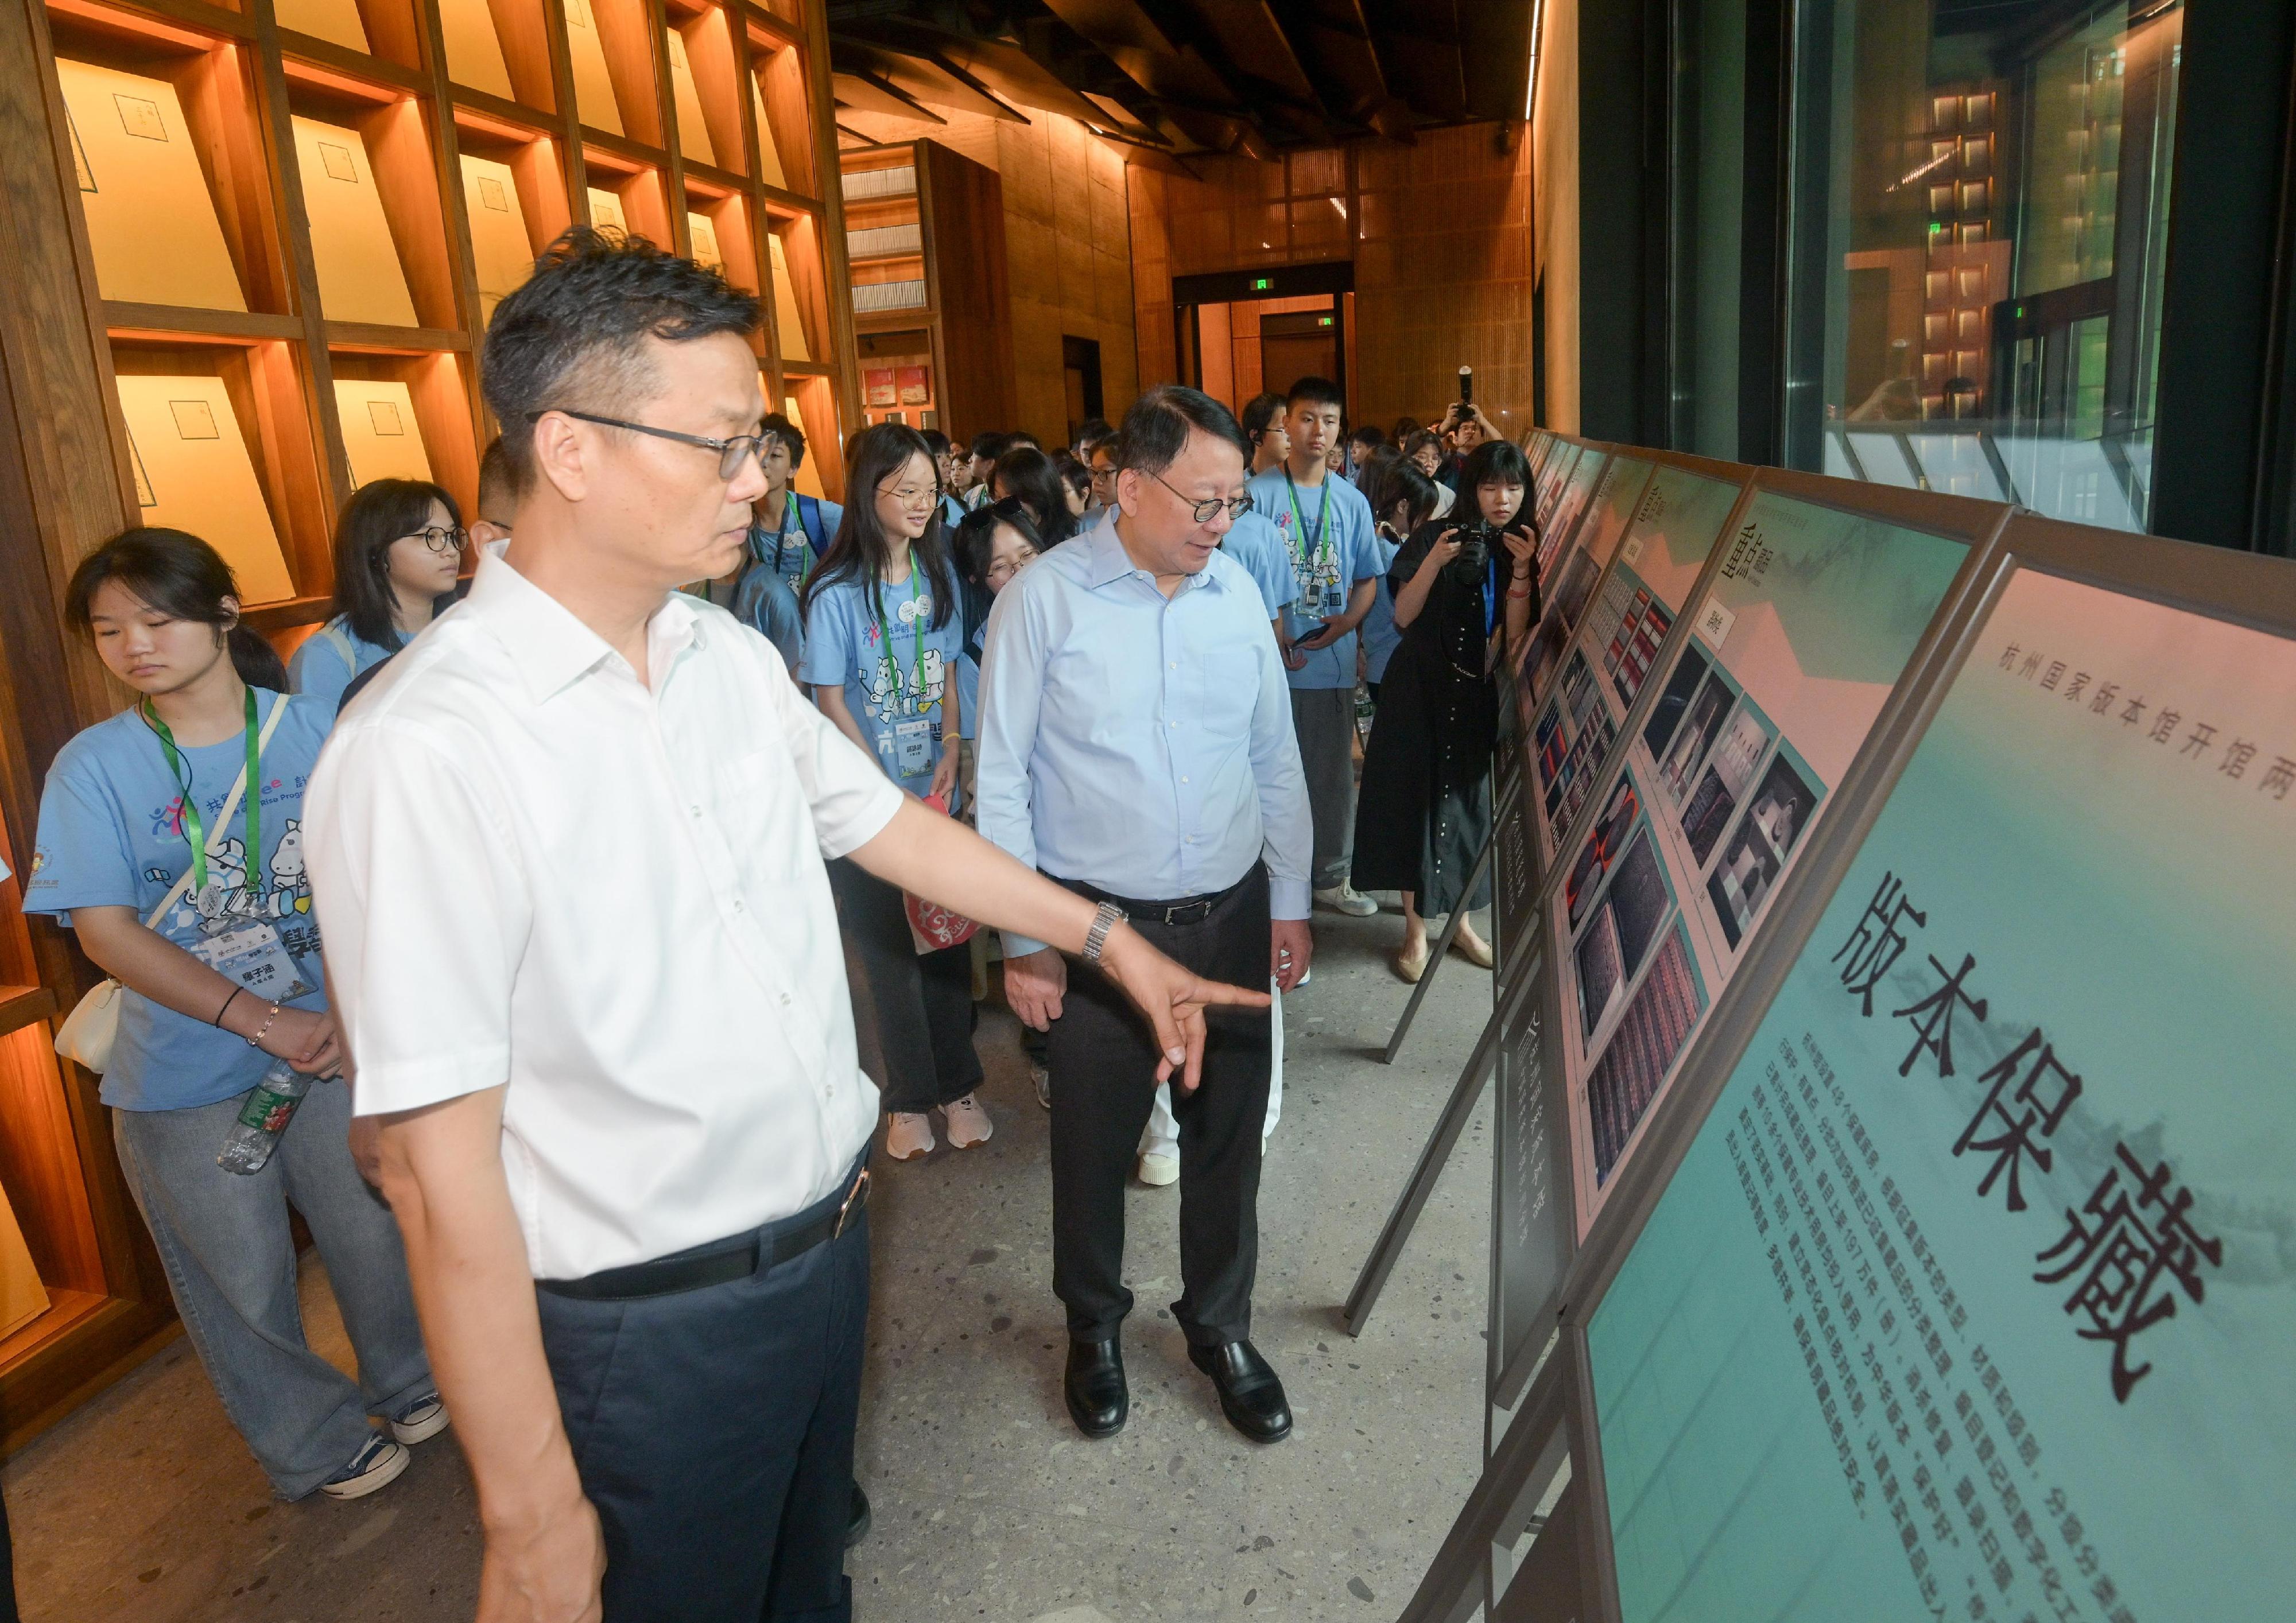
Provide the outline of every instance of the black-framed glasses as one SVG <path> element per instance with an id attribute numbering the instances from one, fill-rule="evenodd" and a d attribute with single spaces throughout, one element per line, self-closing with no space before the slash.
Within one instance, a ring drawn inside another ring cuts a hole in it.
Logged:
<path id="1" fill-rule="evenodd" d="M 1249 496 L 1228 498 L 1211 498 L 1199 502 L 1179 491 L 1160 474 L 1151 474 L 1156 480 L 1185 503 L 1191 503 L 1193 521 L 1199 525 L 1208 523 L 1220 511 L 1225 510 L 1232 521 L 1242 517 L 1253 504 Z"/>
<path id="2" fill-rule="evenodd" d="M 431 526 L 409 534 L 400 538 L 420 538 L 431 552 L 439 554 L 460 553 L 468 545 L 470 538 L 468 530 L 459 526 L 452 527 Z"/>
<path id="3" fill-rule="evenodd" d="M 761 463 L 769 448 L 779 443 L 778 435 L 771 431 L 721 439 L 695 435 L 563 407 L 549 408 L 567 416 L 602 426 L 609 426 L 714 451 L 718 455 L 718 478 L 729 483 L 739 475 L 744 460 L 755 455 Z M 537 422 L 547 412 L 527 413 L 529 422 Z"/>

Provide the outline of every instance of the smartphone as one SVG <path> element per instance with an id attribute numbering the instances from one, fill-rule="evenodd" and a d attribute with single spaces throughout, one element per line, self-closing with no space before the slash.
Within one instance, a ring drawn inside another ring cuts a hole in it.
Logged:
<path id="1" fill-rule="evenodd" d="M 1473 399 L 1473 374 L 1472 366 L 1463 365 L 1458 370 L 1459 387 L 1458 402 L 1463 407 L 1472 406 Z"/>

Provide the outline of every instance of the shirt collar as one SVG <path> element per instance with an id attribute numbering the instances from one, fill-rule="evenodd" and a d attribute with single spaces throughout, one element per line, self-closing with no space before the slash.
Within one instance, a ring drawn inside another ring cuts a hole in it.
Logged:
<path id="1" fill-rule="evenodd" d="M 615 654 L 610 645 L 562 604 L 521 575 L 504 556 L 508 542 L 489 543 L 480 559 L 469 599 L 471 607 L 485 618 L 509 651 L 535 703 L 545 702 Z M 647 624 L 649 660 L 657 670 L 666 670 L 678 652 L 703 644 L 702 618 L 687 594 L 672 591 Z"/>
<path id="2" fill-rule="evenodd" d="M 1086 560 L 1086 585 L 1095 591 L 1128 576 L 1144 574 L 1126 550 L 1115 527 L 1119 508 L 1108 508 L 1100 523 L 1065 545 L 1085 548 Z M 1188 578 L 1178 590 L 1182 592 L 1218 584 L 1209 561 L 1205 569 Z"/>

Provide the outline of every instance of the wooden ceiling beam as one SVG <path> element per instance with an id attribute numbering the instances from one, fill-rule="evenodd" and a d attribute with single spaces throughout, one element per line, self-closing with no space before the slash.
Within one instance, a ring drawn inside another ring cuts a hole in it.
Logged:
<path id="1" fill-rule="evenodd" d="M 1149 95 L 1195 103 L 1236 108 L 1244 105 L 1235 88 L 1193 45 L 1172 40 L 1136 0 L 1044 0 L 1048 9 L 1062 22 L 1098 49 Z"/>
<path id="2" fill-rule="evenodd" d="M 857 110 L 928 122 L 937 126 L 946 126 L 947 120 L 891 84 L 872 73 L 832 68 L 832 85 L 838 102 Z"/>

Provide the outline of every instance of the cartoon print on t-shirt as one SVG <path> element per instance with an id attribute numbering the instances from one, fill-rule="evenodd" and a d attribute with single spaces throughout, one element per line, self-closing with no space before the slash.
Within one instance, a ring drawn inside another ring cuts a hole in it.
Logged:
<path id="1" fill-rule="evenodd" d="M 864 680 L 864 703 L 870 718 L 882 722 L 915 717 L 928 713 L 941 698 L 946 681 L 944 657 L 939 650 L 929 647 L 917 651 L 912 638 L 931 622 L 933 608 L 931 597 L 921 597 L 886 606 L 897 626 L 889 636 L 880 623 L 871 623 L 866 635 L 876 650 L 875 663 Z M 915 666 L 895 657 L 905 646 Z"/>
<path id="2" fill-rule="evenodd" d="M 283 918 L 310 911 L 311 902 L 299 820 L 290 818 L 269 862 L 275 886 L 265 910 L 271 917 Z"/>
<path id="3" fill-rule="evenodd" d="M 1341 577 L 1339 550 L 1328 532 L 1311 555 L 1306 551 L 1305 532 L 1295 525 L 1294 515 L 1287 512 L 1278 513 L 1275 521 L 1299 589 L 1298 610 L 1308 619 L 1330 618 L 1344 611 L 1346 595 Z"/>

